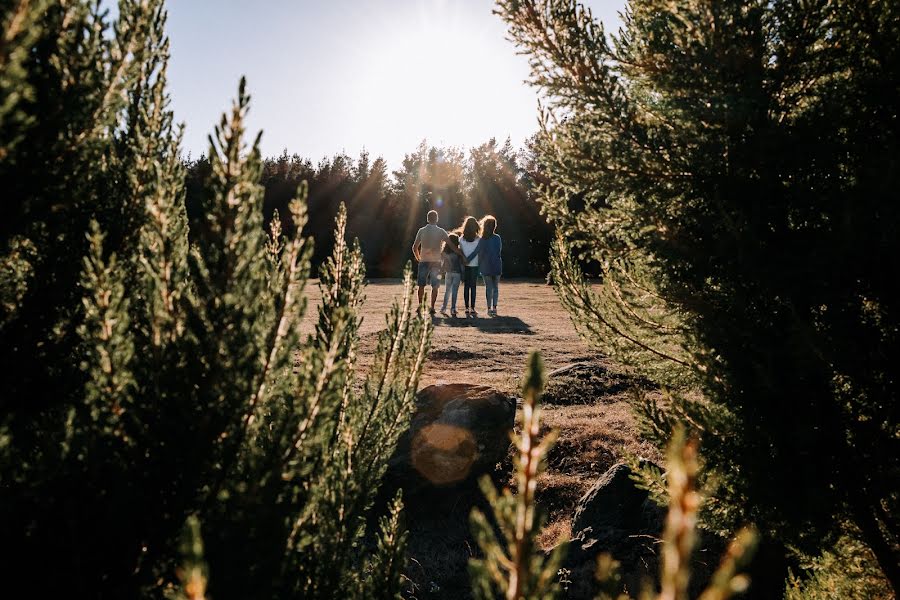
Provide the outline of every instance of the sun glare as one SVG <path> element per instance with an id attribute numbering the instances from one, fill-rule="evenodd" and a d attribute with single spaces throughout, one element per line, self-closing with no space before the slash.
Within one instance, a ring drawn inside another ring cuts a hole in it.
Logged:
<path id="1" fill-rule="evenodd" d="M 509 44 L 502 37 L 502 31 L 489 30 L 477 23 L 453 1 L 421 3 L 418 14 L 382 22 L 370 39 L 359 44 L 363 51 L 353 106 L 357 122 L 366 121 L 367 127 L 376 129 L 373 139 L 396 137 L 417 141 L 427 137 L 430 142 L 454 145 L 475 139 L 507 134 L 494 130 L 497 110 L 502 110 L 503 101 L 494 90 L 498 76 L 513 77 L 521 82 L 526 72 Z"/>

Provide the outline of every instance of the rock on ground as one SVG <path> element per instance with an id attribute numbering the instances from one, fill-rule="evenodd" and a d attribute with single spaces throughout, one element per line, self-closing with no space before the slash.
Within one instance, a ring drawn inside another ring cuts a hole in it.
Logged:
<path id="1" fill-rule="evenodd" d="M 509 435 L 513 428 L 516 408 L 515 400 L 488 386 L 465 384 L 439 384 L 425 387 L 416 394 L 416 410 L 409 429 L 400 441 L 389 468 L 394 479 L 400 480 L 406 496 L 424 488 L 452 486 L 490 472 L 506 458 L 510 443 Z"/>
<path id="2" fill-rule="evenodd" d="M 408 597 L 427 598 L 437 600 L 465 600 L 471 597 L 471 586 L 466 566 L 477 548 L 469 527 L 469 516 L 474 506 L 487 513 L 490 508 L 477 484 L 477 479 L 484 474 L 489 474 L 498 487 L 508 481 L 511 464 L 509 459 L 510 435 L 514 425 L 516 400 L 488 386 L 464 384 L 429 385 L 417 393 L 415 413 L 409 430 L 400 441 L 391 461 L 381 494 L 383 504 L 399 489 L 403 488 L 404 516 L 409 538 L 405 593 Z"/>
<path id="3" fill-rule="evenodd" d="M 623 536 L 660 533 L 664 512 L 649 497 L 648 492 L 637 487 L 635 481 L 631 479 L 631 468 L 620 462 L 609 469 L 580 500 L 576 509 L 572 526 L 573 538 L 592 539 L 606 546 L 614 546 Z"/>
<path id="4" fill-rule="evenodd" d="M 632 594 L 637 592 L 642 581 L 654 579 L 657 566 L 657 543 L 664 524 L 665 510 L 655 504 L 646 491 L 639 488 L 631 478 L 631 470 L 627 465 L 619 463 L 610 468 L 579 501 L 572 524 L 572 539 L 565 564 L 571 573 L 574 589 L 569 589 L 568 598 L 594 598 L 594 568 L 599 554 L 608 553 L 621 563 L 623 579 Z"/>

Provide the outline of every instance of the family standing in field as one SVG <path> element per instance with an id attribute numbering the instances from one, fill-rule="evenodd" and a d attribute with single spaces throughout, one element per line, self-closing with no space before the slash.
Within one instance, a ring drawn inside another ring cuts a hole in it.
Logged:
<path id="1" fill-rule="evenodd" d="M 464 218 L 462 226 L 450 233 L 438 226 L 438 213 L 433 210 L 427 213 L 427 225 L 418 230 L 411 249 L 418 263 L 417 278 L 419 306 L 423 303 L 426 285 L 431 285 L 430 314 L 434 314 L 441 276 L 444 275 L 445 291 L 441 315 L 457 317 L 457 297 L 459 285 L 462 280 L 466 317 L 476 317 L 476 290 L 477 278 L 480 273 L 484 281 L 487 312 L 489 316 L 497 316 L 500 277 L 502 273 L 502 240 L 496 232 L 497 220 L 489 214 L 479 221 L 470 216 Z M 446 314 L 449 302 L 450 314 Z"/>

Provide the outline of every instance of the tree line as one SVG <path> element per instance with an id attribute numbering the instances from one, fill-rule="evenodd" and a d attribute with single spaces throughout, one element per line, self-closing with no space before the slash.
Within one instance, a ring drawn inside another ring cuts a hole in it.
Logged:
<path id="1" fill-rule="evenodd" d="M 436 147 L 423 141 L 415 150 L 405 155 L 398 169 L 391 171 L 384 158 L 375 158 L 365 149 L 355 159 L 342 152 L 314 163 L 309 159 L 287 152 L 262 160 L 261 182 L 265 190 L 263 212 L 267 224 L 277 210 L 286 233 L 292 236 L 295 227 L 287 206 L 301 183 L 308 185 L 308 221 L 302 232 L 316 241 L 312 264 L 321 264 L 331 252 L 330 236 L 340 203 L 346 203 L 348 213 L 347 235 L 359 239 L 369 277 L 398 277 L 411 254 L 409 249 L 417 229 L 425 223 L 425 214 L 432 209 L 439 210 L 441 226 L 447 229 L 459 226 L 466 215 L 481 216 L 492 213 L 499 221 L 504 242 L 504 275 L 516 277 L 544 277 L 549 270 L 549 250 L 553 229 L 541 214 L 536 195 L 538 186 L 544 180 L 531 139 L 518 151 L 508 139 L 502 144 L 493 138 L 467 152 L 457 148 Z M 198 159 L 186 159 L 186 201 L 188 216 L 193 219 L 201 217 L 204 183 L 210 172 L 209 159 L 203 156 Z"/>

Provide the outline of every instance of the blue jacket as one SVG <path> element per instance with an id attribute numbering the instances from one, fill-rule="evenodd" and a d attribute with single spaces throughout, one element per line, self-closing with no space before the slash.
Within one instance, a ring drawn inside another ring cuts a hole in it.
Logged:
<path id="1" fill-rule="evenodd" d="M 479 267 L 481 274 L 489 276 L 498 276 L 502 275 L 502 260 L 501 256 L 502 246 L 502 242 L 501 238 L 498 234 L 494 234 L 489 238 L 482 238 L 475 250 L 465 257 L 467 261 L 472 260 L 477 254 L 479 258 Z"/>

